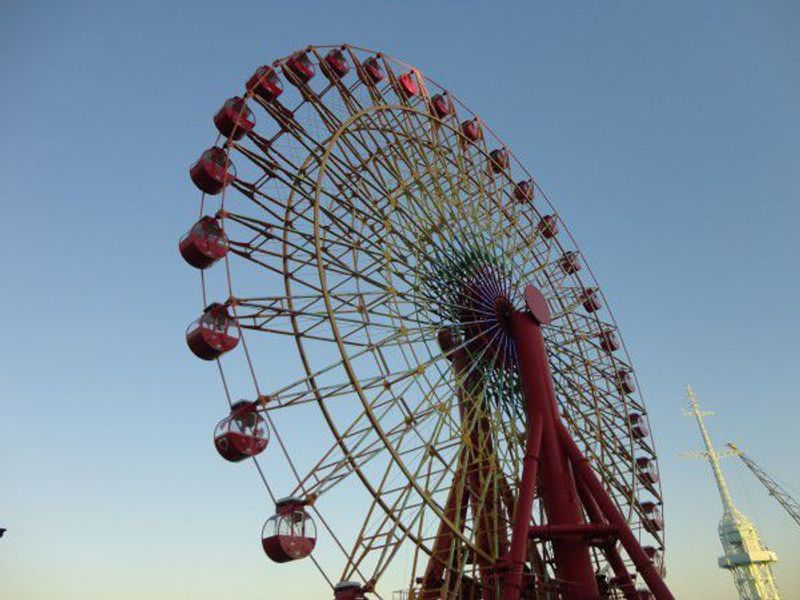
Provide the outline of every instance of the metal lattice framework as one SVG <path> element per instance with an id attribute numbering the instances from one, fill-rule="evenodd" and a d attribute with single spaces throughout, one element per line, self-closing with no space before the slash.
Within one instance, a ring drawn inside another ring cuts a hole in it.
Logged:
<path id="1" fill-rule="evenodd" d="M 297 54 L 273 61 L 274 74 L 286 84 L 279 98 L 266 99 L 250 88 L 242 99 L 255 125 L 243 135 L 220 135 L 216 143 L 236 167 L 236 176 L 217 198 L 202 196 L 200 215 L 211 214 L 223 229 L 228 251 L 221 264 L 201 272 L 204 306 L 212 299 L 225 304 L 241 337 L 240 348 L 217 360 L 230 404 L 248 398 L 268 423 L 273 437 L 267 452 L 253 459 L 270 495 L 300 497 L 320 525 L 319 545 L 311 557 L 328 584 L 354 580 L 369 597 L 389 598 L 395 589 L 417 598 L 491 598 L 510 544 L 526 449 L 526 402 L 517 370 L 517 345 L 502 314 L 525 309 L 524 284 L 533 284 L 545 297 L 552 318 L 542 328 L 561 420 L 640 544 L 663 553 L 663 528 L 650 511 L 661 503 L 655 452 L 642 399 L 635 390 L 633 370 L 624 347 L 615 352 L 617 326 L 585 261 L 541 188 L 492 131 L 458 99 L 411 66 L 372 51 L 350 46 L 310 46 L 301 52 L 318 75 L 307 81 L 290 64 Z M 518 597 L 556 598 L 565 592 L 555 564 L 552 534 L 528 541 L 524 567 L 527 582 Z M 588 549 L 595 572 L 611 582 L 605 597 L 633 597 L 611 570 L 608 547 L 598 543 Z M 531 527 L 549 524 L 539 492 L 533 498 Z M 336 51 L 353 68 L 348 75 L 337 74 L 325 57 Z M 378 82 L 366 69 L 371 59 L 385 77 Z M 292 357 L 299 355 L 300 373 L 291 377 Z"/>
<path id="2" fill-rule="evenodd" d="M 750 457 L 739 448 L 731 442 L 726 445 L 732 453 L 740 458 L 745 465 L 768 491 L 769 495 L 773 497 L 796 523 L 800 526 L 800 504 L 793 496 Z"/>

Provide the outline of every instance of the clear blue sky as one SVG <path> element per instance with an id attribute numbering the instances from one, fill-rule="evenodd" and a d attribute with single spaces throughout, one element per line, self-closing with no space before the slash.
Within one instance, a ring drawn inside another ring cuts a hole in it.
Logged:
<path id="1" fill-rule="evenodd" d="M 668 524 L 669 580 L 679 599 L 734 598 L 730 578 L 716 568 L 718 505 L 707 465 L 677 459 L 678 452 L 700 446 L 695 426 L 681 415 L 684 383 L 691 382 L 705 405 L 719 412 L 709 426 L 719 445 L 733 439 L 796 490 L 800 487 L 797 460 L 800 268 L 800 4 L 795 2 L 431 3 L 344 2 L 40 3 L 4 0 L 0 5 L 0 175 L 5 234 L 0 238 L 4 343 L 0 347 L 0 525 L 10 529 L 0 544 L 0 597 L 17 600 L 275 598 L 303 600 L 304 567 L 276 568 L 259 553 L 258 533 L 267 508 L 250 469 L 222 464 L 208 439 L 223 405 L 215 369 L 190 357 L 182 335 L 198 304 L 197 278 L 175 252 L 176 239 L 195 217 L 197 197 L 186 167 L 214 137 L 210 117 L 221 101 L 239 91 L 255 66 L 309 43 L 349 42 L 385 51 L 415 65 L 456 92 L 496 130 L 539 178 L 589 258 L 618 318 L 645 393 L 660 453 Z M 800 532 L 737 464 L 725 465 L 736 500 L 783 559 L 775 572 L 786 598 L 800 597 Z"/>

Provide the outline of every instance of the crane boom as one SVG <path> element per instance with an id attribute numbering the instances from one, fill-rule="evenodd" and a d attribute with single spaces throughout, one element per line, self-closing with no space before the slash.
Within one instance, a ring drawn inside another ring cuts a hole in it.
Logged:
<path id="1" fill-rule="evenodd" d="M 774 497 L 796 523 L 800 526 L 800 504 L 779 484 L 745 453 L 732 443 L 726 444 L 730 450 L 741 459 L 746 466 L 767 489 L 770 495 Z"/>

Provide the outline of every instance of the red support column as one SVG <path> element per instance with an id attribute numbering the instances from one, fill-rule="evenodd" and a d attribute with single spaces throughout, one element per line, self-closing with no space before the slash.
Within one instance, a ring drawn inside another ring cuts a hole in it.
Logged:
<path id="1" fill-rule="evenodd" d="M 559 433 L 563 447 L 568 454 L 574 469 L 607 520 L 618 529 L 619 540 L 649 588 L 657 600 L 675 600 L 650 559 L 646 554 L 613 501 L 600 483 L 588 462 L 564 426 L 559 423 Z"/>
<path id="2" fill-rule="evenodd" d="M 441 597 L 441 591 L 445 578 L 445 569 L 452 566 L 449 562 L 455 536 L 443 519 L 440 523 L 434 543 L 423 578 L 419 595 L 419 600 L 435 600 Z M 444 513 L 446 518 L 453 523 L 463 523 L 466 511 L 467 491 L 466 485 L 459 486 L 459 482 L 466 468 L 464 459 L 460 457 L 459 462 L 447 500 Z"/>
<path id="3" fill-rule="evenodd" d="M 640 600 L 635 584 L 622 559 L 616 547 L 618 536 L 615 527 L 615 538 L 613 542 L 603 547 L 603 551 L 613 571 L 618 586 L 627 600 Z M 594 523 L 604 523 L 607 521 L 603 516 L 602 512 L 579 476 L 576 481 L 580 498 L 590 520 Z"/>
<path id="4" fill-rule="evenodd" d="M 512 538 L 509 555 L 509 571 L 504 582 L 502 599 L 507 600 L 518 600 L 521 596 L 522 579 L 526 554 L 529 527 L 532 515 L 532 507 L 535 489 L 543 429 L 541 415 L 529 415 L 528 434 L 519 493 L 513 517 L 513 523 Z"/>
<path id="5" fill-rule="evenodd" d="M 551 376 L 545 343 L 540 326 L 549 322 L 549 312 L 546 301 L 538 290 L 528 285 L 525 290 L 525 297 L 530 314 L 512 311 L 507 316 L 517 352 L 519 372 L 529 427 L 537 417 L 542 420 L 542 435 L 538 477 L 541 496 L 548 522 L 555 525 L 578 525 L 583 523 L 581 508 L 571 469 L 559 437 L 559 419 L 555 393 Z M 583 540 L 565 538 L 556 540 L 552 543 L 558 578 L 562 581 L 564 596 L 570 600 L 597 600 L 599 594 L 588 546 Z M 525 482 L 529 489 L 520 489 L 514 520 L 514 529 L 524 528 L 526 540 L 533 498 L 533 483 Z M 515 566 L 525 559 L 524 551 L 522 555 L 512 554 L 508 559 Z M 503 600 L 516 600 L 511 589 L 511 584 Z M 522 506 L 523 498 L 530 506 Z M 518 553 L 520 547 L 512 545 Z M 529 429 L 528 437 L 534 436 Z M 524 519 L 524 527 L 519 523 Z"/>

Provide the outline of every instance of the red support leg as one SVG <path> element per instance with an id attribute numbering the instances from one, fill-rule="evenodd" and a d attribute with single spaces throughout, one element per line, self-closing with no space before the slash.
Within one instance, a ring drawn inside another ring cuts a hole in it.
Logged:
<path id="1" fill-rule="evenodd" d="M 569 456 L 572 466 L 609 523 L 616 527 L 620 541 L 650 590 L 657 600 L 675 600 L 650 559 L 646 554 L 613 501 L 600 483 L 588 462 L 564 426 L 559 423 L 559 433 L 562 445 Z"/>
<path id="2" fill-rule="evenodd" d="M 455 522 L 457 514 L 463 527 L 468 505 L 472 507 L 476 543 L 486 554 L 491 554 L 496 547 L 501 555 L 505 554 L 508 544 L 503 513 L 503 497 L 492 498 L 490 502 L 481 498 L 486 482 L 493 474 L 487 458 L 495 455 L 491 437 L 491 428 L 480 404 L 483 388 L 482 376 L 474 368 L 466 349 L 456 349 L 461 342 L 447 329 L 438 332 L 439 345 L 449 355 L 452 365 L 463 435 L 468 435 L 471 444 L 462 446 L 459 464 L 447 501 L 445 513 L 450 522 Z M 420 600 L 439 598 L 442 593 L 442 585 L 446 582 L 445 571 L 454 572 L 455 565 L 450 564 L 450 556 L 454 546 L 460 543 L 442 522 L 425 572 Z M 481 593 L 484 600 L 496 600 L 497 564 L 482 556 L 475 556 L 482 582 Z M 497 482 L 503 496 L 502 490 L 511 490 L 501 475 Z M 458 500 L 455 494 L 459 484 Z M 461 476 L 466 480 L 459 485 Z"/>
<path id="3" fill-rule="evenodd" d="M 437 534 L 422 582 L 419 596 L 419 600 L 435 600 L 441 597 L 441 589 L 445 580 L 445 569 L 449 566 L 453 567 L 449 563 L 455 537 L 449 526 L 443 520 L 439 526 Z M 445 507 L 445 516 L 449 521 L 454 523 L 458 522 L 463 523 L 466 510 L 466 499 L 467 487 L 463 484 L 459 486 L 459 482 L 463 476 L 466 462 L 463 457 L 459 457 L 459 462 L 448 497 Z"/>
<path id="4" fill-rule="evenodd" d="M 541 415 L 531 415 L 528 426 L 529 433 L 527 439 L 519 495 L 513 518 L 512 538 L 509 555 L 509 570 L 504 583 L 502 600 L 517 600 L 521 597 L 522 581 L 527 546 L 528 530 L 532 515 L 532 510 L 543 430 L 543 423 Z"/>
<path id="5" fill-rule="evenodd" d="M 550 524 L 578 525 L 583 523 L 581 508 L 571 469 L 559 437 L 559 419 L 555 393 L 550 372 L 546 348 L 540 326 L 549 320 L 547 305 L 540 292 L 529 286 L 526 290 L 526 298 L 531 314 L 512 311 L 507 315 L 517 351 L 519 372 L 526 408 L 528 424 L 533 423 L 535 417 L 542 419 L 542 435 L 539 470 L 539 486 L 545 512 Z M 557 575 L 563 583 L 564 596 L 572 600 L 597 600 L 599 594 L 588 546 L 580 539 L 565 538 L 552 541 Z M 521 488 L 516 510 L 514 528 L 523 518 L 526 536 L 530 522 L 531 506 L 521 506 L 523 497 L 532 506 L 533 490 Z M 514 555 L 509 556 L 510 563 L 515 565 L 524 560 L 524 551 L 522 556 Z M 510 589 L 504 600 L 514 598 Z M 528 482 L 529 489 L 534 486 Z"/>
<path id="6" fill-rule="evenodd" d="M 622 559 L 616 547 L 618 535 L 614 527 L 614 538 L 613 542 L 603 547 L 603 551 L 614 573 L 617 585 L 623 593 L 626 600 L 640 600 L 638 592 L 636 591 L 635 584 Z M 587 489 L 580 476 L 576 482 L 582 503 L 590 520 L 594 523 L 602 523 L 606 522 L 601 510 Z"/>

